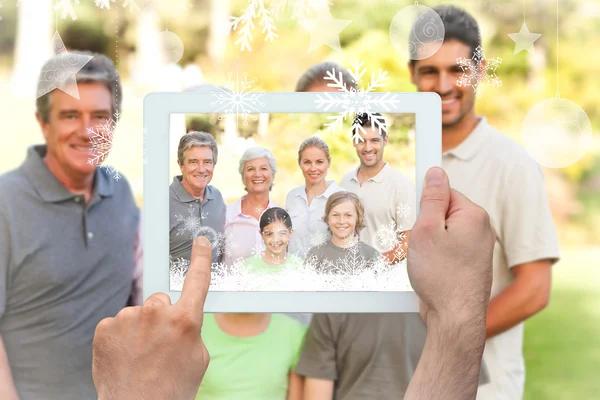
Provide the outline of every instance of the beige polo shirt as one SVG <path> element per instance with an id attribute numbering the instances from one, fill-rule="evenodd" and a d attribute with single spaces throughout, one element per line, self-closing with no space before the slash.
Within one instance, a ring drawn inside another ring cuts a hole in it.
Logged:
<path id="1" fill-rule="evenodd" d="M 480 122 L 471 134 L 457 147 L 444 153 L 442 163 L 449 177 L 451 186 L 485 209 L 489 214 L 497 235 L 493 259 L 493 281 L 491 297 L 495 297 L 510 285 L 513 279 L 510 269 L 521 264 L 543 259 L 551 259 L 554 263 L 559 257 L 558 241 L 547 198 L 541 169 L 526 151 L 509 138 L 497 131 L 488 124 L 485 118 L 481 118 Z M 477 400 L 513 400 L 522 399 L 525 375 L 522 352 L 523 324 L 519 325 L 487 341 L 484 356 L 491 380 L 489 384 L 480 387 Z"/>
<path id="2" fill-rule="evenodd" d="M 413 183 L 405 176 L 386 163 L 380 172 L 375 176 L 364 181 L 362 185 L 358 181 L 357 175 L 358 167 L 346 174 L 342 179 L 340 185 L 345 189 L 354 193 L 360 198 L 365 210 L 365 221 L 366 227 L 359 233 L 360 240 L 373 247 L 382 253 L 389 251 L 389 240 L 384 239 L 390 229 L 400 232 L 411 230 L 416 218 L 416 192 Z"/>

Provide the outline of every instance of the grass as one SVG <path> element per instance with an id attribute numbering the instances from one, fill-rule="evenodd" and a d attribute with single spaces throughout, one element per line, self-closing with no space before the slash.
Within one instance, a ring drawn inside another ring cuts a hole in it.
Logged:
<path id="1" fill-rule="evenodd" d="M 600 380 L 598 374 L 600 363 L 600 272 L 600 248 L 562 249 L 562 260 L 555 266 L 552 296 L 549 306 L 526 323 L 524 349 L 527 374 L 524 400 L 578 400 L 600 398 Z"/>

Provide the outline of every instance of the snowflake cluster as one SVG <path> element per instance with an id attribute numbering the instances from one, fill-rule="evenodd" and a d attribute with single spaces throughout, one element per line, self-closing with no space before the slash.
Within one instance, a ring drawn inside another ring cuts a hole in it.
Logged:
<path id="1" fill-rule="evenodd" d="M 484 55 L 481 47 L 477 47 L 475 50 L 471 59 L 461 58 L 457 58 L 457 63 L 464 73 L 461 76 L 457 81 L 457 86 L 462 87 L 471 86 L 477 98 L 482 96 L 484 91 L 488 86 L 493 87 L 499 87 L 503 84 L 496 74 L 496 70 L 502 62 L 501 58 L 486 59 Z"/>
<path id="2" fill-rule="evenodd" d="M 317 262 L 314 258 L 303 261 L 298 257 L 283 265 L 275 272 L 260 272 L 252 271 L 241 258 L 230 264 L 218 263 L 213 263 L 211 269 L 211 279 L 210 290 L 217 291 L 403 291 L 412 290 L 406 270 L 406 260 L 390 266 L 382 257 L 367 261 L 361 254 L 355 240 L 354 245 L 350 247 L 346 257 L 338 262 Z M 170 288 L 175 291 L 181 290 L 189 262 L 183 259 L 170 260 Z"/>
<path id="3" fill-rule="evenodd" d="M 240 47 L 242 51 L 246 50 L 251 51 L 251 43 L 254 39 L 252 34 L 256 27 L 255 20 L 262 27 L 262 31 L 265 35 L 265 41 L 274 41 L 278 36 L 276 22 L 280 15 L 285 11 L 290 10 L 292 19 L 296 20 L 303 19 L 312 11 L 316 11 L 321 7 L 329 7 L 330 2 L 327 0 L 248 0 L 248 4 L 239 17 L 231 16 L 229 28 L 230 31 L 237 31 L 239 38 L 235 41 L 235 45 Z"/>
<path id="4" fill-rule="evenodd" d="M 366 71 L 364 63 L 357 60 L 348 71 L 352 78 L 352 82 L 345 82 L 341 71 L 332 70 L 327 72 L 324 79 L 329 87 L 335 88 L 344 95 L 340 96 L 327 93 L 317 95 L 317 108 L 322 108 L 326 111 L 333 107 L 343 107 L 343 111 L 336 115 L 327 117 L 331 122 L 324 124 L 331 130 L 342 130 L 344 121 L 350 116 L 353 120 L 350 130 L 354 142 L 363 141 L 361 134 L 366 134 L 364 127 L 354 119 L 355 115 L 366 113 L 371 121 L 371 129 L 377 129 L 380 135 L 387 131 L 387 127 L 384 117 L 373 111 L 373 107 L 382 108 L 387 111 L 396 108 L 399 102 L 395 94 L 384 93 L 380 96 L 375 97 L 367 95 L 378 88 L 385 87 L 385 83 L 389 78 L 388 73 L 380 69 L 376 75 L 373 71 L 370 80 L 366 88 L 361 88 L 362 79 Z"/>

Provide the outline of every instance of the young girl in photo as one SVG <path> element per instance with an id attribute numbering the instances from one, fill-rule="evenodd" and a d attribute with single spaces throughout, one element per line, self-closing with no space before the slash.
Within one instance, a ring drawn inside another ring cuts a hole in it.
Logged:
<path id="1" fill-rule="evenodd" d="M 325 207 L 325 214 L 323 219 L 327 224 L 332 236 L 326 243 L 311 248 L 308 252 L 306 262 L 310 263 L 319 273 L 333 273 L 352 274 L 371 267 L 380 260 L 381 255 L 377 250 L 363 242 L 359 238 L 359 231 L 365 227 L 364 208 L 358 197 L 354 193 L 346 191 L 335 192 L 329 197 Z"/>
<path id="2" fill-rule="evenodd" d="M 288 252 L 288 246 L 293 230 L 291 217 L 285 209 L 278 207 L 274 207 L 264 211 L 260 218 L 259 224 L 260 232 L 262 238 L 265 246 L 265 251 L 245 259 L 244 263 L 252 272 L 259 273 L 277 273 L 283 271 L 286 267 L 290 267 L 296 265 L 301 265 L 302 261 L 296 256 Z"/>

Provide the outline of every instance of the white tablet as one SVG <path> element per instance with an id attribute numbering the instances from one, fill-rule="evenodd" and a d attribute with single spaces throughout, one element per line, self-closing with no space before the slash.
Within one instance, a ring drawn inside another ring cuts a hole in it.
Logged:
<path id="1" fill-rule="evenodd" d="M 177 145 L 181 136 L 190 130 L 211 131 L 217 137 L 219 156 L 210 184 L 219 190 L 227 206 L 233 206 L 246 193 L 238 170 L 240 155 L 249 147 L 257 146 L 269 149 L 275 157 L 278 166 L 269 200 L 282 208 L 286 208 L 286 197 L 290 190 L 305 184 L 305 178 L 298 164 L 298 145 L 309 136 L 320 136 L 330 146 L 332 159 L 326 179 L 340 184 L 342 176 L 356 168 L 360 162 L 352 137 L 353 115 L 348 114 L 345 121 L 340 118 L 348 111 L 350 97 L 343 93 L 262 93 L 255 107 L 246 109 L 224 108 L 211 93 L 150 93 L 144 99 L 145 157 L 147 161 L 144 167 L 144 283 L 144 299 L 156 292 L 168 293 L 174 303 L 179 298 L 184 270 L 171 255 L 170 242 L 170 201 L 169 188 L 175 176 L 181 174 L 177 162 Z M 322 275 L 306 260 L 286 274 L 262 274 L 246 271 L 244 260 L 239 256 L 233 268 L 213 264 L 213 278 L 204 309 L 211 313 L 323 313 L 418 312 L 418 300 L 410 285 L 406 271 L 406 260 L 373 271 L 366 269 L 346 275 L 330 269 Z M 390 167 L 404 175 L 414 185 L 416 216 L 425 173 L 431 166 L 441 166 L 441 100 L 436 93 L 361 93 L 361 104 L 369 104 L 368 113 L 379 113 L 386 119 L 389 144 L 385 147 L 384 159 Z M 390 196 L 381 196 L 382 207 L 390 207 Z M 254 247 L 245 256 L 260 254 Z M 219 244 L 229 241 L 224 235 L 220 235 Z M 404 212 L 401 204 L 395 212 Z M 181 213 L 177 217 L 183 220 L 187 217 Z M 237 243 L 231 242 L 230 246 L 239 247 Z"/>

